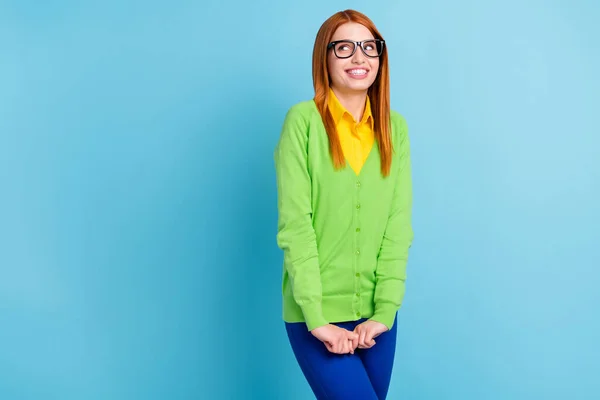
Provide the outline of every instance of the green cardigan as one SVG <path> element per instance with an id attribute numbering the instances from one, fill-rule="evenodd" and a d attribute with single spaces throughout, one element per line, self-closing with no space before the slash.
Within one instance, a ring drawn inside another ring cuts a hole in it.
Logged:
<path id="1" fill-rule="evenodd" d="M 408 251 L 413 239 L 411 222 L 412 192 L 409 141 L 406 122 L 399 113 L 391 111 L 392 141 L 394 151 L 390 175 L 383 178 L 380 168 L 380 154 L 376 141 L 358 176 L 348 165 L 343 170 L 335 170 L 329 151 L 328 136 L 314 100 L 300 102 L 288 110 L 274 154 L 278 194 L 278 223 L 277 244 L 283 251 L 283 276 L 282 280 L 283 320 L 287 322 L 305 322 L 309 330 L 331 323 L 368 318 L 382 323 L 391 329 L 404 297 Z"/>

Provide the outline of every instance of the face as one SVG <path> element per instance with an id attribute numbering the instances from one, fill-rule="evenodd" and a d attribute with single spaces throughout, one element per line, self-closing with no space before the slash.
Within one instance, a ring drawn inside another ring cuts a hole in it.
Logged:
<path id="1" fill-rule="evenodd" d="M 357 47 L 353 55 L 348 58 L 337 58 L 332 48 L 328 50 L 328 70 L 332 87 L 340 92 L 366 92 L 376 79 L 379 67 L 379 57 L 372 58 L 365 55 L 361 48 Z M 341 40 L 362 41 L 375 38 L 369 29 L 362 25 L 354 22 L 350 22 L 342 25 L 336 30 L 330 42 Z"/>

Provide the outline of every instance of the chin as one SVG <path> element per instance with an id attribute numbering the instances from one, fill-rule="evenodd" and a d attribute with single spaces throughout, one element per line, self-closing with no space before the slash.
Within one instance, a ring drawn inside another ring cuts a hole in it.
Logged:
<path id="1" fill-rule="evenodd" d="M 362 83 L 362 82 L 359 84 L 351 84 L 346 86 L 347 90 L 352 91 L 358 91 L 362 92 L 368 90 L 372 84 L 373 83 Z"/>

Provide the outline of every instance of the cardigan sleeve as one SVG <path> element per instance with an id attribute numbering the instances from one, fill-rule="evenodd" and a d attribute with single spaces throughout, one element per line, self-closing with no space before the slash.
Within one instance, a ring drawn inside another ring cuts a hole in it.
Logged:
<path id="1" fill-rule="evenodd" d="M 293 107 L 287 112 L 274 155 L 278 197 L 278 223 L 277 242 L 284 255 L 284 264 L 289 276 L 295 301 L 301 308 L 309 331 L 329 323 L 322 314 L 322 289 L 316 237 L 312 222 L 311 189 L 311 180 L 308 170 L 307 156 L 308 134 L 308 125 L 305 117 L 297 107 Z"/>
<path id="2" fill-rule="evenodd" d="M 382 242 L 378 255 L 375 276 L 376 281 L 374 298 L 375 308 L 374 314 L 370 319 L 382 323 L 391 329 L 394 323 L 395 315 L 402 303 L 405 292 L 406 269 L 408 258 L 408 252 L 414 236 L 411 223 L 412 201 L 412 191 L 410 149 L 407 125 L 404 119 L 396 113 L 398 124 L 393 128 L 398 130 L 399 136 L 396 146 L 397 156 L 393 161 L 398 163 L 398 170 L 393 195 L 393 199 Z"/>

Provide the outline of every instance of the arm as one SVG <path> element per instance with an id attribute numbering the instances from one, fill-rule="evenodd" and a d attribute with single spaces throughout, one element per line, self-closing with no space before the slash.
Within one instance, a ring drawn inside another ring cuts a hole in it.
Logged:
<path id="1" fill-rule="evenodd" d="M 290 278 L 294 299 L 301 308 L 309 330 L 328 324 L 323 315 L 321 302 L 322 294 L 322 289 L 315 231 L 312 225 L 311 186 L 307 163 L 307 124 L 300 112 L 292 108 L 286 116 L 274 156 L 277 181 L 278 199 L 278 225 L 277 242 L 284 254 L 284 264 Z"/>
<path id="2" fill-rule="evenodd" d="M 392 204 L 379 254 L 377 260 L 375 294 L 374 298 L 375 310 L 372 320 L 382 323 L 391 329 L 393 325 L 396 312 L 401 306 L 405 291 L 406 269 L 408 257 L 408 251 L 413 241 L 413 232 L 411 223 L 412 201 L 412 188 L 410 154 L 408 130 L 404 119 L 398 126 L 400 130 L 400 139 L 397 148 L 399 155 L 394 161 L 399 163 L 397 180 L 395 185 Z"/>

